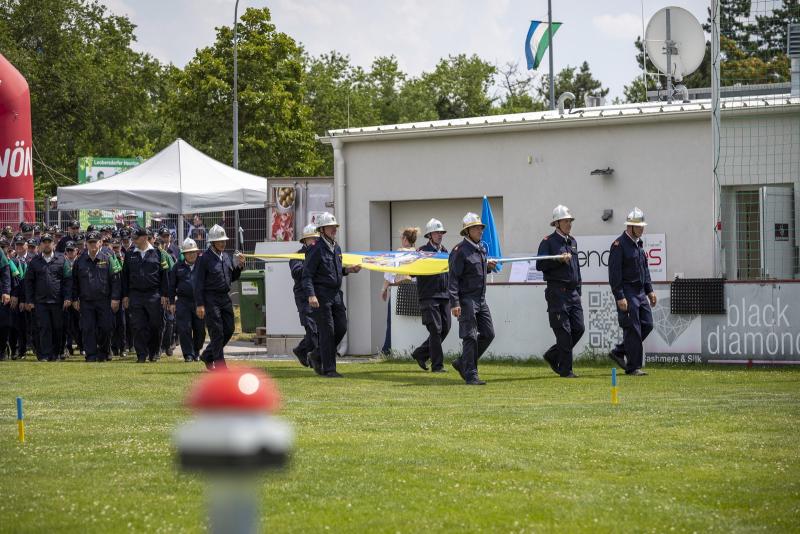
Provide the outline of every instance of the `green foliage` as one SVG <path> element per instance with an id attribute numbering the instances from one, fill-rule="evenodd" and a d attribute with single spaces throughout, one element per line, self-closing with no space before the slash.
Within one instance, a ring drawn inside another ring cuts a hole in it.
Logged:
<path id="1" fill-rule="evenodd" d="M 322 164 L 316 153 L 311 110 L 305 102 L 305 75 L 302 49 L 291 37 L 276 30 L 267 8 L 260 9 L 248 8 L 241 17 L 238 27 L 238 90 L 239 112 L 239 168 L 261 176 L 298 176 L 314 174 Z M 217 28 L 217 40 L 212 46 L 200 49 L 182 71 L 176 73 L 176 90 L 169 109 L 169 117 L 174 124 L 175 133 L 203 152 L 221 161 L 232 164 L 233 29 L 228 26 Z"/>
<path id="2" fill-rule="evenodd" d="M 575 100 L 574 107 L 585 107 L 585 96 L 589 95 L 594 96 L 605 96 L 609 93 L 609 88 L 603 88 L 601 82 L 593 77 L 588 62 L 584 61 L 579 67 L 575 67 L 567 66 L 556 74 L 554 80 L 554 86 L 556 98 L 564 92 L 571 92 L 576 96 Z M 543 75 L 536 90 L 539 97 L 546 105 L 549 105 L 549 75 Z"/>
<path id="3" fill-rule="evenodd" d="M 0 3 L 0 51 L 27 79 L 31 94 L 32 126 L 35 151 L 36 195 L 52 192 L 55 186 L 74 183 L 77 157 L 89 155 L 132 157 L 149 157 L 159 146 L 163 126 L 157 119 L 167 69 L 147 54 L 137 53 L 131 49 L 135 27 L 127 18 L 112 15 L 98 1 L 62 0 L 7 0 Z M 54 170 L 49 171 L 42 162 Z"/>

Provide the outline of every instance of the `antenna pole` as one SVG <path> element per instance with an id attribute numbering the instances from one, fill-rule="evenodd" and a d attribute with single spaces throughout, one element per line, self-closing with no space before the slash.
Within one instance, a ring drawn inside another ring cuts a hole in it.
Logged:
<path id="1" fill-rule="evenodd" d="M 670 9 L 666 8 L 666 38 L 665 43 L 667 62 L 666 82 L 667 86 L 667 95 L 668 103 L 672 104 L 673 95 L 672 72 L 672 55 L 673 43 L 671 39 L 671 18 Z"/>
<path id="2" fill-rule="evenodd" d="M 548 0 L 548 30 L 549 44 L 548 48 L 549 54 L 549 76 L 550 110 L 555 110 L 555 105 L 554 80 L 553 73 L 553 45 L 552 22 L 552 9 L 551 0 Z"/>

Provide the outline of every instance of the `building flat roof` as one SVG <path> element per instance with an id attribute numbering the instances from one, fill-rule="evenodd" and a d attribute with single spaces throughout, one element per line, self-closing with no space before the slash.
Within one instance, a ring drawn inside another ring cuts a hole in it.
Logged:
<path id="1" fill-rule="evenodd" d="M 342 142 L 369 141 L 436 135 L 474 134 L 484 132 L 504 132 L 535 128 L 586 126 L 601 121 L 606 125 L 612 121 L 616 123 L 644 120 L 700 119 L 711 112 L 711 102 L 708 98 L 685 103 L 676 101 L 671 104 L 660 102 L 612 105 L 565 110 L 562 115 L 558 110 L 444 120 L 330 130 L 326 135 L 318 138 L 322 143 L 331 144 L 336 138 Z M 758 114 L 777 112 L 786 113 L 797 107 L 800 113 L 800 98 L 784 94 L 759 97 L 722 99 L 722 109 L 727 113 L 732 111 L 745 113 L 750 112 Z"/>

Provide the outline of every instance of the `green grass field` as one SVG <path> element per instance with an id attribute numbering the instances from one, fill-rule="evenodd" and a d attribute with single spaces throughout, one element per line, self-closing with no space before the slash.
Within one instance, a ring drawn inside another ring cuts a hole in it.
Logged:
<path id="1" fill-rule="evenodd" d="M 262 496 L 266 530 L 274 532 L 493 532 L 732 531 L 797 532 L 800 527 L 800 369 L 756 369 L 651 367 L 648 378 L 621 377 L 621 405 L 610 405 L 609 367 L 575 367 L 582 379 L 562 380 L 540 365 L 482 364 L 486 387 L 464 387 L 453 370 L 445 375 L 425 374 L 410 363 L 341 364 L 344 380 L 322 380 L 293 362 L 262 364 L 277 381 L 286 402 L 281 414 L 293 423 L 298 439 L 291 469 L 265 478 Z M 199 531 L 205 526 L 203 479 L 181 474 L 175 468 L 170 432 L 190 414 L 181 404 L 188 386 L 200 373 L 199 366 L 174 360 L 139 366 L 127 361 L 105 364 L 0 362 L 0 532 L 46 532 Z M 23 446 L 16 441 L 14 401 L 17 394 L 26 400 L 28 440 Z"/>

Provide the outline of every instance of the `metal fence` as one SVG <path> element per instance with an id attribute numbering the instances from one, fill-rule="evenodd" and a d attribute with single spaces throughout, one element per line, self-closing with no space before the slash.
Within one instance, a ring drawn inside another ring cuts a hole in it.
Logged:
<path id="1" fill-rule="evenodd" d="M 800 61 L 800 50 L 790 51 L 788 36 L 791 24 L 800 23 L 800 6 L 790 0 L 754 0 L 746 2 L 711 0 L 712 73 L 716 70 L 719 89 L 712 96 L 712 129 L 714 136 L 713 172 L 715 181 L 718 259 L 717 267 L 720 274 L 730 280 L 777 279 L 800 279 L 800 265 L 798 255 L 798 212 L 800 201 L 800 115 L 781 111 L 788 104 L 796 104 L 798 96 L 792 89 L 799 80 L 788 83 L 792 77 L 789 67 L 790 61 Z"/>

